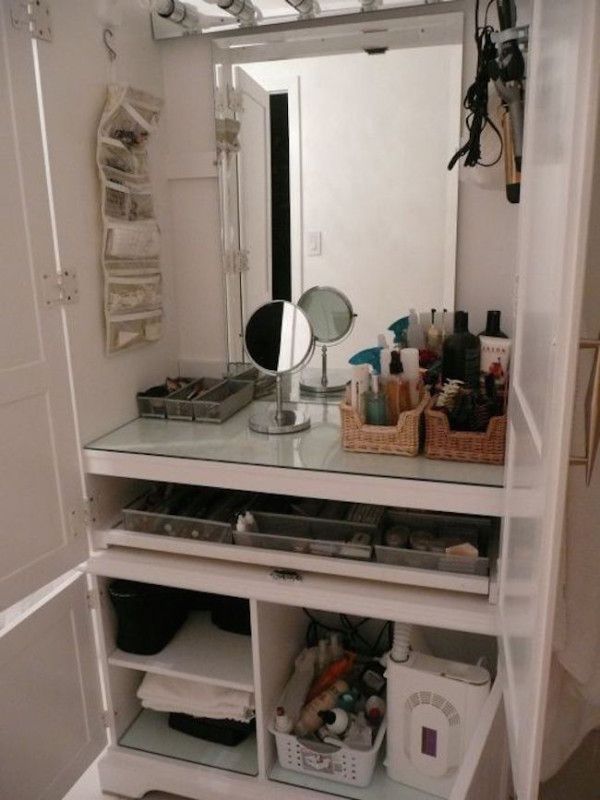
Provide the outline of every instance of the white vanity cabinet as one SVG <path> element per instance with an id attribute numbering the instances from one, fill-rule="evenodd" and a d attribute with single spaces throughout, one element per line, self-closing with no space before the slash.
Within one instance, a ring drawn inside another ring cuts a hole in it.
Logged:
<path id="1" fill-rule="evenodd" d="M 537 0 L 533 3 L 522 197 L 519 209 L 518 290 L 507 464 L 504 476 L 458 483 L 449 476 L 462 466 L 398 459 L 394 472 L 290 466 L 282 453 L 259 465 L 237 458 L 185 453 L 186 423 L 145 450 L 137 422 L 123 429 L 121 445 L 81 447 L 79 424 L 93 406 L 97 430 L 108 429 L 135 389 L 174 369 L 178 354 L 173 338 L 111 361 L 100 355 L 100 296 L 97 272 L 77 269 L 78 261 L 94 264 L 96 242 L 77 237 L 97 220 L 93 194 L 66 193 L 77 184 L 77 168 L 90 166 L 93 147 L 79 136 L 77 109 L 69 108 L 61 57 L 69 64 L 69 80 L 85 85 L 81 109 L 97 108 L 105 79 L 101 31 L 86 5 L 70 0 L 52 0 L 52 42 L 31 40 L 18 3 L 2 4 L 0 90 L 5 114 L 0 248 L 3 280 L 0 321 L 0 446 L 2 453 L 0 560 L 0 796 L 20 800 L 58 800 L 108 742 L 100 769 L 105 791 L 135 797 L 156 788 L 200 800 L 234 797 L 317 800 L 336 788 L 310 779 L 292 786 L 276 764 L 268 723 L 304 634 L 303 607 L 482 634 L 499 639 L 498 676 L 456 780 L 451 800 L 506 800 L 510 791 L 509 762 L 517 800 L 535 800 L 537 792 L 568 465 L 572 406 L 596 138 L 600 19 L 594 0 Z M 199 546 L 195 553 L 166 544 L 151 546 L 110 527 L 111 515 L 144 480 L 171 481 L 495 516 L 502 519 L 496 596 L 410 580 L 389 580 L 355 564 L 311 562 L 309 555 L 291 559 L 259 550 L 246 560 Z M 253 688 L 257 704 L 257 738 L 235 764 L 218 751 L 200 756 L 201 764 L 143 745 L 146 752 L 118 743 L 140 710 L 135 693 L 142 672 L 153 670 Z M 179 651 L 167 664 L 158 657 L 137 660 L 115 652 L 114 623 L 104 587 L 114 577 L 250 598 L 252 634 L 245 652 L 232 660 L 226 638 L 213 641 L 199 618 L 191 637 L 212 652 L 211 665 L 200 664 L 193 653 Z M 139 80 L 156 68 L 157 54 L 141 9 L 124 8 L 125 23 L 140 19 L 138 37 L 122 38 L 121 59 L 142 64 Z M 349 790 L 342 796 L 388 800 L 428 800 L 428 795 L 389 781 L 381 767 L 369 790 Z M 78 369 L 85 346 L 110 382 L 106 400 Z M 80 306 L 58 302 L 73 269 L 79 276 Z M 277 580 L 272 568 L 288 566 L 300 573 L 301 580 Z M 85 472 L 96 503 L 85 504 Z M 69 573 L 89 557 L 84 574 Z M 173 315 L 193 312 L 180 306 Z"/>

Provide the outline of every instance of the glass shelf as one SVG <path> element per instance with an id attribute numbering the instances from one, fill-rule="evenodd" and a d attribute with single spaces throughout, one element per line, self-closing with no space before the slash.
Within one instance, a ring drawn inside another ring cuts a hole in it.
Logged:
<path id="1" fill-rule="evenodd" d="M 170 728 L 168 724 L 168 714 L 144 709 L 120 739 L 120 746 L 238 773 L 254 776 L 258 775 L 256 736 L 253 734 L 234 748 L 206 741 Z"/>
<path id="2" fill-rule="evenodd" d="M 368 476 L 484 487 L 502 488 L 504 483 L 504 467 L 498 466 L 432 460 L 419 456 L 414 458 L 401 456 L 349 453 L 341 448 L 340 410 L 334 405 L 319 403 L 299 404 L 311 418 L 311 428 L 298 434 L 266 435 L 249 431 L 248 419 L 264 401 L 255 401 L 221 425 L 214 424 L 139 418 L 89 443 L 85 450 L 146 455 L 226 463 Z"/>

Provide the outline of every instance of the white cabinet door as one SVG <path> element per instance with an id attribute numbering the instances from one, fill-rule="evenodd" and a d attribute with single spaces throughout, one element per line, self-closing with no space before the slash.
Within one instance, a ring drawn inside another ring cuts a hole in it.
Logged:
<path id="1" fill-rule="evenodd" d="M 454 785 L 449 800 L 507 800 L 509 793 L 509 756 L 505 712 L 503 700 L 503 677 L 499 675 L 483 708 L 475 731 L 461 765 Z"/>
<path id="2" fill-rule="evenodd" d="M 3 110 L 0 143 L 1 183 L 0 252 L 0 611 L 85 559 L 88 546 L 84 528 L 81 475 L 62 308 L 47 304 L 45 286 L 50 291 L 57 269 L 37 95 L 33 47 L 28 32 L 14 28 L 10 18 L 11 3 L 0 4 L 0 106 Z M 39 47 L 53 45 L 40 41 Z"/>
<path id="3" fill-rule="evenodd" d="M 239 166 L 240 247 L 249 253 L 249 271 L 244 275 L 243 288 L 244 318 L 248 319 L 256 308 L 272 299 L 271 188 L 270 107 L 270 95 L 240 67 L 236 71 L 236 85 L 243 97 L 243 111 L 241 115 Z"/>
<path id="4" fill-rule="evenodd" d="M 507 504 L 503 530 L 500 597 L 501 651 L 507 679 L 506 710 L 515 787 L 519 800 L 534 800 L 538 795 L 538 778 L 550 655 L 560 544 L 562 533 L 587 229 L 588 225 L 591 170 L 594 149 L 598 84 L 598 19 L 600 8 L 595 0 L 535 0 L 531 30 L 530 57 L 518 263 L 519 279 L 516 345 L 513 364 L 507 473 Z"/>
<path id="5" fill-rule="evenodd" d="M 0 712 L 2 720 L 0 727 L 0 797 L 6 800 L 59 800 L 101 751 L 106 743 L 106 732 L 103 724 L 90 615 L 86 603 L 85 577 L 81 576 L 15 626 L 0 635 Z"/>

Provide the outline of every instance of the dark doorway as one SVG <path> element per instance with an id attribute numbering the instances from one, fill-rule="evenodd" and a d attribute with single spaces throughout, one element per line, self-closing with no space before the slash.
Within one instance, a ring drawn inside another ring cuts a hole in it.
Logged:
<path id="1" fill-rule="evenodd" d="M 270 95 L 271 172 L 272 254 L 272 299 L 291 301 L 291 245 L 290 222 L 290 189 L 288 93 Z"/>

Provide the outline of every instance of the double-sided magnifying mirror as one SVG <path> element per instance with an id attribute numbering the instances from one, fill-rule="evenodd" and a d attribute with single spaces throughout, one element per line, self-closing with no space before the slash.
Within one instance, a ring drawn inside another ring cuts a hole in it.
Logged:
<path id="1" fill-rule="evenodd" d="M 343 391 L 347 380 L 346 374 L 340 371 L 328 373 L 327 360 L 327 347 L 340 343 L 349 335 L 354 325 L 356 315 L 348 298 L 340 291 L 332 287 L 316 286 L 304 291 L 297 304 L 305 313 L 311 323 L 316 343 L 321 345 L 321 370 L 306 369 L 301 376 L 300 387 L 301 391 L 316 394 L 329 394 Z"/>
<path id="2" fill-rule="evenodd" d="M 283 407 L 283 396 L 282 381 L 283 376 L 301 369 L 311 357 L 314 351 L 314 336 L 310 321 L 304 311 L 288 301 L 277 300 L 261 305 L 252 315 L 245 326 L 245 345 L 248 356 L 254 365 L 261 371 L 276 377 L 276 406 L 267 406 L 264 410 L 252 415 L 249 422 L 250 429 L 256 432 L 278 434 L 298 432 L 310 427 L 310 418 L 299 408 Z"/>

